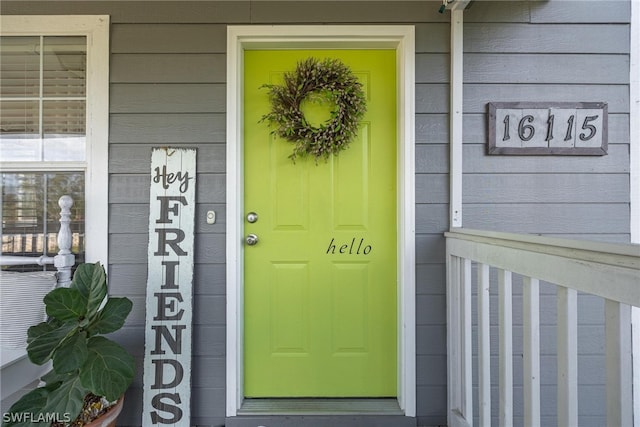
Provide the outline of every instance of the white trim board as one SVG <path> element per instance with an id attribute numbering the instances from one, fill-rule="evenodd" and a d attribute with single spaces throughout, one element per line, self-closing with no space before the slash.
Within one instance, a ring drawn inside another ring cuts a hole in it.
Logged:
<path id="1" fill-rule="evenodd" d="M 227 33 L 227 227 L 226 250 L 227 266 L 226 387 L 226 416 L 236 417 L 244 399 L 243 388 L 243 247 L 241 239 L 243 235 L 243 120 L 243 51 L 248 48 L 278 49 L 349 48 L 391 48 L 397 51 L 398 196 L 398 403 L 406 416 L 414 417 L 416 413 L 415 286 L 415 163 L 414 147 L 415 95 L 415 35 L 413 26 L 228 26 Z"/>
<path id="2" fill-rule="evenodd" d="M 631 0 L 630 45 L 630 82 L 629 91 L 630 107 L 629 111 L 630 129 L 630 178 L 630 242 L 635 243 L 640 243 L 640 2 Z M 633 414 L 634 426 L 640 427 L 640 308 L 632 307 L 632 364 L 633 376 Z"/>

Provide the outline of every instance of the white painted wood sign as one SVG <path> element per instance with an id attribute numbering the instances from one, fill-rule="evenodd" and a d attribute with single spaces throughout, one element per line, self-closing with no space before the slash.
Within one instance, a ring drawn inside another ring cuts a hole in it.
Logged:
<path id="1" fill-rule="evenodd" d="M 143 426 L 159 425 L 190 426 L 190 409 L 192 325 L 192 291 L 193 283 L 196 168 L 196 149 L 164 148 L 152 149 L 151 164 L 150 210 L 149 223 L 148 270 L 146 305 L 145 344 L 143 388 Z"/>
<path id="2" fill-rule="evenodd" d="M 601 156 L 607 154 L 608 144 L 608 108 L 605 102 L 547 102 L 504 102 L 488 103 L 489 115 L 489 125 L 488 154 L 507 155 L 590 155 Z"/>

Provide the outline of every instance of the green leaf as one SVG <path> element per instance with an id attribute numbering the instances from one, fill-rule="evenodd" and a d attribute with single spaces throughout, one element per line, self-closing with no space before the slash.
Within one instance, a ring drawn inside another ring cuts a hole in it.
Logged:
<path id="1" fill-rule="evenodd" d="M 41 380 L 46 383 L 46 386 L 49 387 L 58 383 L 60 383 L 67 380 L 70 376 L 70 374 L 59 374 L 57 373 L 53 370 L 52 370 L 48 372 L 48 373 L 41 377 Z"/>
<path id="2" fill-rule="evenodd" d="M 28 344 L 38 337 L 44 334 L 52 331 L 57 328 L 51 324 L 47 322 L 42 322 L 38 324 L 30 327 L 29 327 L 27 331 L 27 342 Z"/>
<path id="3" fill-rule="evenodd" d="M 99 262 L 94 264 L 89 263 L 81 264 L 76 270 L 70 288 L 77 289 L 85 300 L 86 304 L 86 316 L 92 318 L 99 308 L 107 293 L 106 273 L 102 265 Z"/>
<path id="4" fill-rule="evenodd" d="M 33 337 L 33 338 L 27 347 L 28 358 L 34 363 L 40 366 L 50 359 L 53 352 L 60 344 L 74 329 L 76 325 L 70 324 L 64 324 L 57 328 Z M 41 325 L 37 325 L 38 328 Z"/>
<path id="5" fill-rule="evenodd" d="M 69 337 L 63 342 L 61 344 L 53 354 L 53 366 L 55 371 L 60 374 L 68 373 L 77 370 L 83 365 L 87 358 L 88 353 L 87 346 L 87 333 L 83 331 L 84 332 L 77 332 Z"/>
<path id="6" fill-rule="evenodd" d="M 77 320 L 86 315 L 86 305 L 79 291 L 75 289 L 65 288 L 59 288 L 50 292 L 43 298 L 46 305 L 46 313 L 50 316 L 65 322 L 71 320 Z"/>
<path id="7" fill-rule="evenodd" d="M 8 412 L 3 414 L 3 418 L 2 427 L 44 427 L 50 425 L 51 422 L 32 422 L 38 419 L 42 412 L 42 408 L 46 405 L 48 393 L 48 391 L 42 388 L 38 388 L 27 393 L 11 406 Z"/>
<path id="8" fill-rule="evenodd" d="M 74 420 L 78 415 L 82 408 L 85 395 L 89 392 L 86 388 L 82 386 L 80 379 L 74 376 L 61 384 L 57 389 L 49 392 L 46 404 L 42 410 L 43 413 L 50 414 L 56 414 L 59 420 L 67 420 L 67 422 Z"/>
<path id="9" fill-rule="evenodd" d="M 122 327 L 126 319 L 132 308 L 132 302 L 127 298 L 109 298 L 103 309 L 98 314 L 98 318 L 96 322 L 88 327 L 91 334 L 105 334 L 116 331 Z"/>
<path id="10" fill-rule="evenodd" d="M 104 396 L 108 400 L 112 401 L 118 399 L 126 390 L 131 383 L 135 372 L 134 359 L 124 348 L 115 342 L 101 336 L 96 336 L 89 339 L 88 344 L 88 357 L 79 374 L 83 385 L 96 395 Z"/>

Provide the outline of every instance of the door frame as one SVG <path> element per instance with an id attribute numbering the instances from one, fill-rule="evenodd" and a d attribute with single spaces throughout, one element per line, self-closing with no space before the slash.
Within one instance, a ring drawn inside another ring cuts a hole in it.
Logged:
<path id="1" fill-rule="evenodd" d="M 226 413 L 227 417 L 236 417 L 244 399 L 243 384 L 243 282 L 244 193 L 243 146 L 243 51 L 247 49 L 396 49 L 397 119 L 397 230 L 398 234 L 397 251 L 397 305 L 398 403 L 406 416 L 416 417 L 415 278 L 415 154 L 414 142 L 415 116 L 415 27 L 409 25 L 351 26 L 314 25 L 304 26 L 261 26 L 228 26 L 227 31 L 227 101 L 226 208 L 227 212 L 226 237 Z"/>

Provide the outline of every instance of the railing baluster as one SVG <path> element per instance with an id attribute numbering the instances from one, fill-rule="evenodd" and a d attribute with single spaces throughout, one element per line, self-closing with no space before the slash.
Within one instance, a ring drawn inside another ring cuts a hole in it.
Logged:
<path id="1" fill-rule="evenodd" d="M 490 359 L 491 357 L 490 346 L 490 270 L 489 265 L 480 263 L 478 266 L 477 302 L 478 306 L 478 376 L 479 416 L 479 426 L 491 426 L 491 392 Z"/>
<path id="2" fill-rule="evenodd" d="M 460 280 L 460 258 L 455 256 L 447 256 L 447 347 L 448 357 L 448 425 L 456 425 L 456 419 L 461 416 L 460 412 L 463 388 L 460 369 L 461 365 L 461 353 L 460 296 L 461 285 Z"/>
<path id="3" fill-rule="evenodd" d="M 631 426 L 633 418 L 632 393 L 631 336 L 631 313 L 630 306 L 606 299 L 605 304 L 606 366 L 607 414 L 607 426 Z"/>
<path id="4" fill-rule="evenodd" d="M 499 270 L 498 282 L 499 288 L 499 334 L 500 338 L 499 345 L 499 393 L 500 397 L 499 424 L 502 427 L 508 427 L 513 425 L 513 358 L 512 343 L 513 339 L 512 332 L 512 275 L 510 271 L 503 270 Z"/>
<path id="5" fill-rule="evenodd" d="M 61 209 L 60 220 L 60 229 L 58 233 L 57 241 L 59 249 L 58 255 L 54 257 L 54 264 L 58 271 L 58 285 L 66 287 L 71 283 L 72 277 L 71 271 L 75 261 L 75 256 L 71 253 L 72 239 L 72 233 L 70 228 L 71 214 L 70 210 L 73 205 L 73 199 L 67 195 L 63 195 L 58 202 Z"/>
<path id="6" fill-rule="evenodd" d="M 577 359 L 577 290 L 557 286 L 557 369 L 558 423 L 559 427 L 578 425 Z"/>
<path id="7" fill-rule="evenodd" d="M 471 260 L 463 258 L 461 267 L 462 281 L 461 292 L 463 310 L 461 314 L 461 323 L 463 327 L 463 338 L 462 379 L 464 386 L 462 395 L 463 399 L 461 407 L 464 417 L 471 425 L 473 422 L 473 388 L 472 365 L 473 348 L 472 347 L 472 316 L 471 303 L 472 299 L 471 284 L 472 280 L 471 269 Z"/>
<path id="8" fill-rule="evenodd" d="M 471 425 L 473 421 L 473 402 L 472 357 L 471 300 L 471 263 L 469 259 L 452 256 L 449 257 L 448 274 L 447 306 L 448 326 L 447 334 L 449 359 L 448 364 L 449 397 L 448 402 L 449 425 Z"/>
<path id="9" fill-rule="evenodd" d="M 539 300 L 539 280 L 528 277 L 524 277 L 523 288 L 523 336 L 524 356 L 523 360 L 524 382 L 524 425 L 530 427 L 540 426 L 540 335 L 539 331 L 540 323 Z"/>

